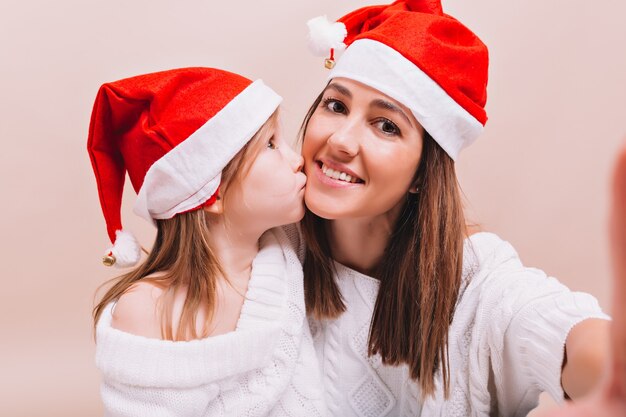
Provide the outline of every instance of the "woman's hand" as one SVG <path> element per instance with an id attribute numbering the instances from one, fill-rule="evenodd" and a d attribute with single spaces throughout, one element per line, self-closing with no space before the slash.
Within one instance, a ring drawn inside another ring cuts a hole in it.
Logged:
<path id="1" fill-rule="evenodd" d="M 541 414 L 542 417 L 580 417 L 584 416 L 601 417 L 626 417 L 626 145 L 618 156 L 613 182 L 613 200 L 611 218 L 610 231 L 613 271 L 613 297 L 611 331 L 611 357 L 603 379 L 598 388 L 586 397 L 556 410 Z"/>

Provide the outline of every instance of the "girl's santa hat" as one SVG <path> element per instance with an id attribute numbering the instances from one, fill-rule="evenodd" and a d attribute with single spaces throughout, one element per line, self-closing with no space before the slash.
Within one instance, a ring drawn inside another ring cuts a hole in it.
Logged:
<path id="1" fill-rule="evenodd" d="M 332 24 L 324 16 L 309 20 L 309 44 L 314 53 L 327 56 L 326 65 L 331 71 L 328 79 L 344 77 L 363 83 L 378 90 L 410 108 L 417 120 L 452 158 L 456 159 L 461 149 L 469 145 L 480 135 L 487 120 L 485 109 L 488 72 L 488 50 L 479 38 L 456 19 L 443 13 L 440 0 L 401 0 L 388 5 L 365 7 L 352 12 Z M 346 49 L 335 65 L 334 54 Z"/>
<path id="2" fill-rule="evenodd" d="M 140 247 L 131 233 L 123 230 L 121 220 L 121 204 L 126 172 L 138 196 L 133 212 L 148 220 L 165 219 L 211 204 L 216 200 L 222 170 L 269 118 L 283 100 L 260 80 L 254 82 L 236 74 L 212 68 L 184 68 L 138 76 L 102 85 L 96 98 L 92 114 L 87 147 L 96 177 L 100 200 L 109 236 L 113 245 L 108 251 L 103 261 L 106 265 L 131 266 L 137 263 L 140 257 Z"/>

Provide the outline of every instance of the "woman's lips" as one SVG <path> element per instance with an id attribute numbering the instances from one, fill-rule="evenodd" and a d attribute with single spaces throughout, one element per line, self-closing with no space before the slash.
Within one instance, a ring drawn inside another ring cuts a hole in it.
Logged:
<path id="1" fill-rule="evenodd" d="M 314 164 L 314 172 L 313 174 L 320 183 L 333 188 L 352 188 L 361 186 L 365 183 L 359 177 L 353 176 L 342 170 L 335 170 L 329 167 L 320 161 Z M 346 175 L 350 175 L 352 181 L 346 181 Z M 343 176 L 345 179 L 335 178 L 340 171 L 339 177 Z M 330 168 L 332 177 L 327 175 Z M 326 169 L 326 174 L 323 170 Z"/>
<path id="2" fill-rule="evenodd" d="M 364 183 L 364 180 L 357 174 L 348 167 L 343 164 L 339 163 L 327 158 L 321 158 L 315 162 L 321 167 L 322 171 L 329 177 L 336 179 L 346 180 L 346 177 L 350 177 L 348 182 L 359 183 Z M 333 173 L 337 175 L 332 176 Z M 327 171 L 332 170 L 330 173 Z M 342 173 L 341 177 L 338 176 Z"/>

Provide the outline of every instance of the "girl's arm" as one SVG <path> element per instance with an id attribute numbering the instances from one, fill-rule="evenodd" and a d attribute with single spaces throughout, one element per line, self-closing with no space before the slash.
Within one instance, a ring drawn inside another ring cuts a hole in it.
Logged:
<path id="1" fill-rule="evenodd" d="M 162 289 L 149 282 L 138 282 L 129 288 L 119 299 L 116 304 L 112 314 L 111 327 L 135 335 L 157 339 L 162 339 L 161 324 L 158 312 L 158 302 L 159 298 L 163 292 Z"/>

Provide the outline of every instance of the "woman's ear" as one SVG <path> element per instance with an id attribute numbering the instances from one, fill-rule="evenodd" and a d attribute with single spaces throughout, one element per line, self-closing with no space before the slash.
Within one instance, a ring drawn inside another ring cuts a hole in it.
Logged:
<path id="1" fill-rule="evenodd" d="M 203 210 L 208 213 L 212 214 L 219 215 L 223 214 L 224 209 L 223 205 L 223 201 L 219 193 L 216 199 L 216 200 L 213 204 L 203 207 Z"/>
<path id="2" fill-rule="evenodd" d="M 416 194 L 419 192 L 418 181 L 415 181 L 410 187 L 408 191 L 408 192 L 412 194 Z"/>

